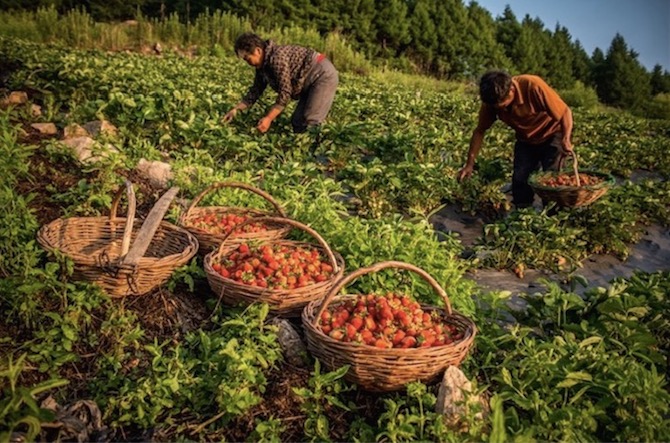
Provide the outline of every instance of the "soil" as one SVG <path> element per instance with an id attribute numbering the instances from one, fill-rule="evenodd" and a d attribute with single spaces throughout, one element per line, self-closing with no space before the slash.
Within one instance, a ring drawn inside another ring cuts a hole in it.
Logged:
<path id="1" fill-rule="evenodd" d="M 611 280 L 618 277 L 628 278 L 637 270 L 645 272 L 665 271 L 670 270 L 670 228 L 657 225 L 647 226 L 644 236 L 638 243 L 631 246 L 628 258 L 623 261 L 613 256 L 603 254 L 593 255 L 583 261 L 581 270 L 577 272 L 588 280 L 588 288 L 578 286 L 575 290 L 578 294 L 589 288 L 608 286 Z M 519 294 L 534 293 L 543 290 L 539 279 L 548 279 L 562 284 L 561 276 L 547 272 L 531 269 L 526 269 L 522 278 L 507 270 L 485 269 L 470 271 L 466 277 L 472 279 L 483 289 L 511 291 L 512 295 L 509 304 L 512 309 L 523 309 L 525 305 Z M 474 245 L 477 238 L 481 237 L 485 225 L 490 222 L 481 217 L 464 213 L 454 206 L 444 205 L 433 212 L 430 221 L 437 231 L 458 235 L 466 250 Z M 642 172 L 634 176 L 645 176 Z M 537 202 L 536 209 L 540 209 Z"/>

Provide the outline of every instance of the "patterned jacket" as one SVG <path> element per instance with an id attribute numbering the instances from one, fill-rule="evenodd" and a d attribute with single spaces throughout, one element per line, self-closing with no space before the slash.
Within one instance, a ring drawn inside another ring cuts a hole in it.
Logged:
<path id="1" fill-rule="evenodd" d="M 263 65 L 256 69 L 254 81 L 242 100 L 248 106 L 253 105 L 263 93 L 268 85 L 278 93 L 275 104 L 284 108 L 292 99 L 297 99 L 302 91 L 306 79 L 309 72 L 314 65 L 318 53 L 312 49 L 294 45 L 275 45 L 272 40 L 268 40 L 264 55 Z"/>

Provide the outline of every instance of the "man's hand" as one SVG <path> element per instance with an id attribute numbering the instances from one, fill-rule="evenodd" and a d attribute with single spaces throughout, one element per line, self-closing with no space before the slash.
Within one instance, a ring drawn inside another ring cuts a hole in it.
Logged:
<path id="1" fill-rule="evenodd" d="M 271 125 L 273 120 L 270 118 L 266 116 L 259 120 L 257 127 L 258 131 L 262 133 L 266 133 L 269 129 Z"/>
<path id="2" fill-rule="evenodd" d="M 474 168 L 474 166 L 467 164 L 459 171 L 459 172 L 457 177 L 459 181 L 461 181 L 468 178 L 472 175 Z"/>
<path id="3" fill-rule="evenodd" d="M 564 138 L 562 141 L 560 148 L 561 154 L 566 155 L 571 155 L 573 151 L 573 148 L 570 140 Z"/>

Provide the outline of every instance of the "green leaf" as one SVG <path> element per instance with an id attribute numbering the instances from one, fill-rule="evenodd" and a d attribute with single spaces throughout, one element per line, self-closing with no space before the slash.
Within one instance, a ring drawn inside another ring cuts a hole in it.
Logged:
<path id="1" fill-rule="evenodd" d="M 504 367 L 503 367 L 501 371 L 502 376 L 505 383 L 510 386 L 513 386 L 512 378 L 510 373 L 508 369 Z"/>
<path id="2" fill-rule="evenodd" d="M 61 328 L 63 332 L 63 335 L 68 339 L 74 342 L 77 338 L 77 334 L 75 330 L 69 325 L 67 324 L 63 324 Z"/>
<path id="3" fill-rule="evenodd" d="M 504 415 L 503 401 L 498 395 L 494 395 L 490 400 L 490 404 L 492 411 L 492 427 L 491 434 L 489 438 L 489 443 L 503 443 L 507 441 L 505 422 Z"/>
<path id="4" fill-rule="evenodd" d="M 581 380 L 586 381 L 592 381 L 592 377 L 589 373 L 581 371 L 575 371 L 577 372 L 572 372 L 568 373 L 566 377 L 569 378 Z"/>
<path id="5" fill-rule="evenodd" d="M 579 347 L 582 348 L 598 343 L 602 342 L 602 337 L 597 336 L 593 336 L 583 340 L 579 343 Z"/>

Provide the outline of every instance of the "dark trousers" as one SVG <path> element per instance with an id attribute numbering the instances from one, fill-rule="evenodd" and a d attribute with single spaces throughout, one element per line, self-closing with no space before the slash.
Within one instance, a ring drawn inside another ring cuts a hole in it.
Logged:
<path id="1" fill-rule="evenodd" d="M 528 179 L 532 173 L 540 169 L 547 170 L 555 168 L 562 138 L 562 134 L 558 133 L 544 143 L 538 145 L 534 145 L 518 141 L 515 143 L 512 184 L 513 203 L 518 208 L 528 207 L 532 205 L 534 197 L 534 193 L 531 187 L 528 183 Z"/>
<path id="2" fill-rule="evenodd" d="M 296 108 L 292 116 L 292 124 L 294 132 L 304 132 L 308 127 L 318 125 L 324 121 L 330 110 L 332 105 L 339 80 L 338 72 L 328 59 L 324 59 L 314 65 L 307 77 L 302 93 L 300 95 Z"/>

